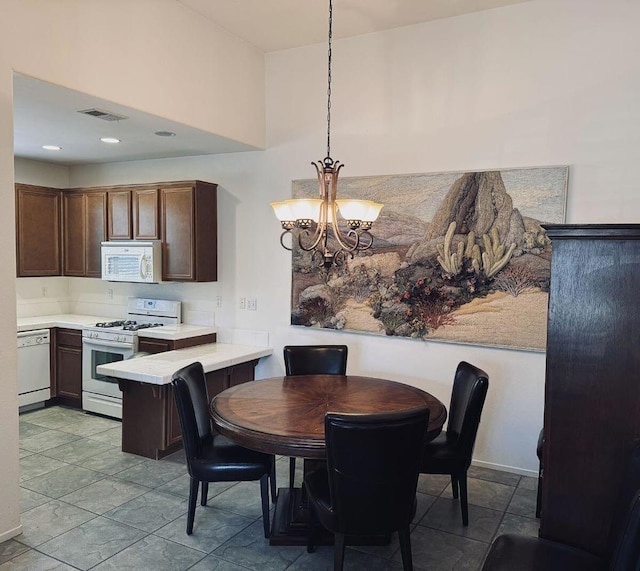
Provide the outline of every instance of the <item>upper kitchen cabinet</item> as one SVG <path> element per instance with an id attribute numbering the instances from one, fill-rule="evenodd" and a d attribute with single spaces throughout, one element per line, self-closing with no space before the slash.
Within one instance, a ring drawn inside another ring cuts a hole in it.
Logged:
<path id="1" fill-rule="evenodd" d="M 160 203 L 161 237 L 163 244 L 163 281 L 193 281 L 204 282 L 217 280 L 217 185 L 198 181 L 190 181 L 160 185 Z"/>
<path id="2" fill-rule="evenodd" d="M 139 240 L 153 240 L 161 238 L 159 223 L 159 192 L 157 187 L 150 187 L 148 188 L 135 188 L 131 191 L 132 205 L 133 238 Z"/>
<path id="3" fill-rule="evenodd" d="M 17 277 L 52 276 L 60 275 L 61 271 L 61 192 L 57 189 L 20 184 L 16 184 L 16 249 Z"/>
<path id="4" fill-rule="evenodd" d="M 108 240 L 128 240 L 132 238 L 132 222 L 131 210 L 132 198 L 131 191 L 127 189 L 107 190 L 107 215 L 108 225 L 107 236 Z"/>
<path id="5" fill-rule="evenodd" d="M 63 275 L 82 277 L 101 277 L 101 242 L 106 240 L 107 230 L 107 190 L 75 190 L 64 192 L 63 197 L 63 226 L 64 230 L 63 267 Z"/>

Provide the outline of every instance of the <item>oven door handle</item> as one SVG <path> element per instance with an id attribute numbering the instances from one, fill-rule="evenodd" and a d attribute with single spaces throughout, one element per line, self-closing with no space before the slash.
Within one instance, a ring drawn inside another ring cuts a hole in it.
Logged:
<path id="1" fill-rule="evenodd" d="M 93 345 L 103 347 L 117 348 L 128 349 L 133 349 L 133 344 L 114 341 L 109 341 L 99 340 L 93 339 L 83 338 L 83 345 Z"/>

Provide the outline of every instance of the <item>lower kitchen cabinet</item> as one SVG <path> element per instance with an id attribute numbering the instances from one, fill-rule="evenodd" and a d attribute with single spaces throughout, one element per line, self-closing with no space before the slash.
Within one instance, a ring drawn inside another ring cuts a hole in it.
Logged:
<path id="1" fill-rule="evenodd" d="M 55 403 L 78 408 L 82 408 L 82 334 L 80 330 L 56 328 L 52 330 L 52 358 L 51 393 Z"/>
<path id="2" fill-rule="evenodd" d="M 139 455 L 154 459 L 159 459 L 181 448 L 181 436 L 178 416 L 171 385 L 157 385 L 120 379 L 119 386 L 123 393 L 122 442 L 122 451 Z M 206 373 L 208 397 L 210 399 L 223 390 L 237 384 L 254 380 L 254 373 L 258 360 L 253 360 L 238 365 Z"/>

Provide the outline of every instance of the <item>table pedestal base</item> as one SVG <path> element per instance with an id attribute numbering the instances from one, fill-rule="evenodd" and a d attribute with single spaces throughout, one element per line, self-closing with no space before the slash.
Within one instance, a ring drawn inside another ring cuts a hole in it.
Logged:
<path id="1" fill-rule="evenodd" d="M 309 508 L 303 490 L 299 488 L 279 488 L 271 528 L 271 534 L 269 540 L 269 545 L 284 545 L 307 546 L 309 531 Z M 377 536 L 359 537 L 347 536 L 346 545 L 387 545 L 390 541 L 390 536 Z M 334 536 L 329 531 L 322 529 L 316 529 L 314 541 L 314 545 L 334 545 Z"/>

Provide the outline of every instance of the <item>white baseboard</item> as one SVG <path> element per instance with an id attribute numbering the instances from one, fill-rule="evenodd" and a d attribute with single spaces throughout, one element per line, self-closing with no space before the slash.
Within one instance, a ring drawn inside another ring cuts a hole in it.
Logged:
<path id="1" fill-rule="evenodd" d="M 537 478 L 538 476 L 538 470 L 530 470 L 511 466 L 507 466 L 488 462 L 485 462 L 477 460 L 473 460 L 472 463 L 473 466 L 481 467 L 515 474 Z"/>
<path id="2" fill-rule="evenodd" d="M 20 525 L 16 527 L 1 534 L 0 535 L 0 543 L 4 542 L 22 533 L 22 526 Z"/>

